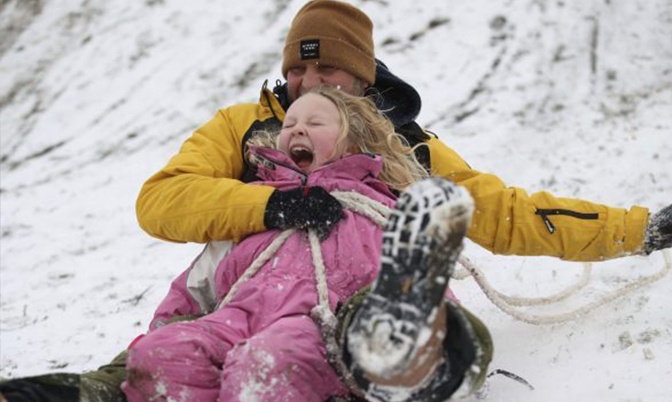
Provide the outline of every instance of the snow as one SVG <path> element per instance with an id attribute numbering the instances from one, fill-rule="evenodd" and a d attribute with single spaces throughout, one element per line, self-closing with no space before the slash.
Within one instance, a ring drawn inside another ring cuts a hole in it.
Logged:
<path id="1" fill-rule="evenodd" d="M 279 80 L 282 37 L 302 0 L 264 0 L 238 2 L 155 0 L 135 1 L 69 0 L 9 1 L 0 4 L 0 189 L 0 377 L 9 378 L 46 372 L 91 370 L 107 362 L 146 329 L 154 309 L 167 290 L 170 280 L 184 269 L 201 250 L 202 245 L 169 243 L 149 238 L 135 222 L 134 202 L 142 183 L 171 157 L 190 133 L 223 106 L 256 99 L 263 80 Z M 377 54 L 397 74 L 412 83 L 424 97 L 420 121 L 480 171 L 495 173 L 509 185 L 618 206 L 642 205 L 657 211 L 672 202 L 672 144 L 672 3 L 668 0 L 597 1 L 475 0 L 469 2 L 355 1 L 374 19 Z M 497 353 L 490 369 L 502 368 L 519 375 L 535 386 L 533 391 L 502 376 L 492 377 L 485 401 L 669 401 L 667 380 L 672 374 L 672 278 L 668 277 L 568 323 L 538 326 L 523 323 L 497 310 L 470 279 L 451 283 L 461 302 L 485 321 L 493 334 Z M 494 287 L 506 293 L 532 297 L 548 295 L 568 286 L 581 274 L 581 265 L 548 258 L 494 256 L 470 243 L 464 252 L 481 267 Z M 562 314 L 636 278 L 656 272 L 664 262 L 659 252 L 647 257 L 631 257 L 595 265 L 589 287 L 569 300 L 540 312 Z"/>

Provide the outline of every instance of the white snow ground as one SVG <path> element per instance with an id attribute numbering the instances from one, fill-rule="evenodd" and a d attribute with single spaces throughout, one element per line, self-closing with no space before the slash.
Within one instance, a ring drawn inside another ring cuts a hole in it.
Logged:
<path id="1" fill-rule="evenodd" d="M 257 98 L 262 81 L 278 79 L 283 36 L 302 0 L 193 1 L 9 0 L 0 2 L 0 113 L 1 154 L 0 377 L 9 378 L 46 372 L 90 370 L 105 363 L 143 331 L 172 278 L 186 267 L 201 247 L 153 240 L 135 224 L 134 202 L 141 183 L 164 164 L 193 130 L 203 123 L 220 107 Z M 398 74 L 416 86 L 425 104 L 419 119 L 479 170 L 493 172 L 510 185 L 624 207 L 639 204 L 656 210 L 672 202 L 672 0 L 597 1 L 525 0 L 450 2 L 403 0 L 354 1 L 374 19 L 377 54 Z M 470 280 L 453 283 L 459 298 L 489 325 L 497 345 L 493 367 L 513 371 L 533 384 L 534 392 L 501 376 L 493 377 L 485 401 L 669 401 L 672 362 L 672 277 L 668 277 L 568 323 L 537 327 L 515 320 L 496 309 Z M 498 289 L 521 296 L 544 296 L 568 285 L 580 275 L 581 265 L 551 259 L 495 256 L 470 243 L 466 251 Z M 639 276 L 655 272 L 662 264 L 661 253 L 596 264 L 591 283 L 582 294 L 541 313 L 570 311 Z"/>

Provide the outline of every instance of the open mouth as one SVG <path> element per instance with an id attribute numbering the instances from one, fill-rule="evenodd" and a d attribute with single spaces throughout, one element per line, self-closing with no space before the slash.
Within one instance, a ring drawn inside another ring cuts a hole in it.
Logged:
<path id="1" fill-rule="evenodd" d="M 304 147 L 300 146 L 296 146 L 291 148 L 290 155 L 291 159 L 293 160 L 296 165 L 303 169 L 308 167 L 312 164 L 313 160 L 313 153 L 308 149 Z"/>

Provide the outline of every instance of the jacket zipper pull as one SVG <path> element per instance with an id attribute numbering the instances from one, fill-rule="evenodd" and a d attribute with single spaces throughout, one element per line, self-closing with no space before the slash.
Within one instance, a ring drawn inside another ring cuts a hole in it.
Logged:
<path id="1" fill-rule="evenodd" d="M 548 217 L 548 215 L 544 213 L 540 213 L 538 210 L 537 214 L 539 214 L 543 222 L 547 228 L 550 233 L 553 234 L 556 230 L 555 226 L 553 224 Z"/>
<path id="2" fill-rule="evenodd" d="M 307 185 L 307 176 L 303 175 L 301 177 L 302 194 L 304 198 L 308 196 L 309 191 L 309 187 Z"/>

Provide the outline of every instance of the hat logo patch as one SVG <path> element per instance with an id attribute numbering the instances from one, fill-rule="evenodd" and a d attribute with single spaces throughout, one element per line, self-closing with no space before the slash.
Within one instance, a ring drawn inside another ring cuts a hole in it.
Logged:
<path id="1" fill-rule="evenodd" d="M 313 39 L 311 40 L 304 40 L 300 42 L 300 55 L 302 60 L 314 59 L 318 59 L 320 56 L 320 39 Z"/>

